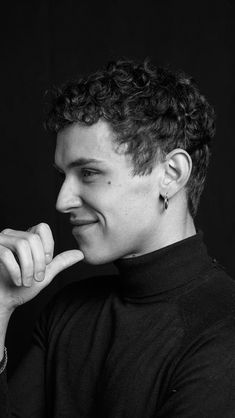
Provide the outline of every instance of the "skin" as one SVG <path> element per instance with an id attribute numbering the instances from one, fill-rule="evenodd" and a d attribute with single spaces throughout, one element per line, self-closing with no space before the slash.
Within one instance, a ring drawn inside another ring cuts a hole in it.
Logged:
<path id="1" fill-rule="evenodd" d="M 131 157 L 123 152 L 116 152 L 114 139 L 114 133 L 107 122 L 101 120 L 92 126 L 83 126 L 76 123 L 65 128 L 58 133 L 55 155 L 55 165 L 64 177 L 62 186 L 57 201 L 56 207 L 60 212 L 69 214 L 71 220 L 91 220 L 99 222 L 86 226 L 78 227 L 73 230 L 73 234 L 78 244 L 79 249 L 83 252 L 86 262 L 93 264 L 98 264 L 110 262 L 118 258 L 138 256 L 155 250 L 191 235 L 195 233 L 192 220 L 189 228 L 189 217 L 185 195 L 182 191 L 183 185 L 179 182 L 172 194 L 180 191 L 184 198 L 176 198 L 175 202 L 179 207 L 184 216 L 178 216 L 178 224 L 175 217 L 177 210 L 174 214 L 174 227 L 169 228 L 170 211 L 164 211 L 161 197 L 169 188 L 169 184 L 179 180 L 179 174 L 171 168 L 172 174 L 167 164 L 158 162 L 154 168 L 151 174 L 144 176 L 132 175 L 133 167 Z M 92 159 L 100 161 L 79 165 L 75 163 L 80 159 Z"/>

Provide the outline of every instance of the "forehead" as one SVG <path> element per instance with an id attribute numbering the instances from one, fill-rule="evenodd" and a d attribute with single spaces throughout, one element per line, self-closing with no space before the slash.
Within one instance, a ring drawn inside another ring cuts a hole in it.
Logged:
<path id="1" fill-rule="evenodd" d="M 98 159 L 106 162 L 115 161 L 117 162 L 126 157 L 123 153 L 117 153 L 115 149 L 115 135 L 107 122 L 99 121 L 97 123 L 87 127 L 77 123 L 70 125 L 59 132 L 57 136 L 57 141 L 55 155 L 55 162 L 59 165 L 67 166 L 74 158 L 88 159 Z"/>

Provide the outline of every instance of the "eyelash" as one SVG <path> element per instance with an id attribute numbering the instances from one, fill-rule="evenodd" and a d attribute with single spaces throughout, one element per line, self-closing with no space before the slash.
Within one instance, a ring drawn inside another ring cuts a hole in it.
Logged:
<path id="1" fill-rule="evenodd" d="M 85 177 L 86 177 L 85 174 L 88 174 L 88 178 L 89 177 L 91 176 L 89 175 L 94 176 L 99 173 L 95 172 L 97 171 L 93 171 L 86 168 L 85 168 L 80 171 L 82 171 L 82 175 Z"/>
<path id="2" fill-rule="evenodd" d="M 85 169 L 81 169 L 81 174 L 82 178 L 86 181 L 86 180 L 89 181 L 89 179 L 93 178 L 94 176 L 98 175 L 98 172 L 90 170 L 91 169 L 87 169 L 83 168 Z M 59 176 L 60 180 L 64 181 L 65 179 L 65 173 L 61 171 L 57 170 L 57 172 Z"/>
<path id="3" fill-rule="evenodd" d="M 98 174 L 97 172 L 87 169 L 82 169 L 81 171 L 82 175 L 84 178 L 91 177 L 92 177 Z"/>

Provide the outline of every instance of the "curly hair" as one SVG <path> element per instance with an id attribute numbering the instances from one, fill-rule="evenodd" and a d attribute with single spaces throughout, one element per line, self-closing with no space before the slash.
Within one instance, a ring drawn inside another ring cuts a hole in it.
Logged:
<path id="1" fill-rule="evenodd" d="M 133 175 L 146 175 L 150 174 L 158 158 L 164 159 L 169 152 L 176 148 L 180 148 L 188 152 L 192 159 L 192 171 L 186 187 L 189 211 L 193 218 L 196 214 L 200 197 L 203 190 L 210 154 L 212 139 L 215 133 L 215 112 L 203 95 L 201 95 L 194 80 L 182 72 L 174 72 L 167 68 L 156 68 L 147 59 L 140 63 L 124 59 L 110 62 L 102 69 L 86 77 L 82 77 L 76 81 L 68 82 L 62 86 L 53 90 L 50 105 L 45 124 L 50 131 L 57 132 L 70 124 L 77 122 L 87 125 L 92 125 L 100 119 L 107 121 L 114 131 L 117 148 L 122 144 L 126 144 L 126 152 L 131 155 L 133 164 Z"/>

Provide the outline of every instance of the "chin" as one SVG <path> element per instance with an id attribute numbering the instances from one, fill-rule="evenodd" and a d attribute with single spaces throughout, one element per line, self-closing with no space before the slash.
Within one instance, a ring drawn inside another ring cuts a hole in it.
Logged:
<path id="1" fill-rule="evenodd" d="M 78 249 L 81 250 L 84 255 L 84 257 L 83 262 L 87 264 L 94 265 L 98 265 L 105 264 L 108 262 L 104 256 L 98 254 L 98 252 L 94 253 L 93 253 L 90 251 L 85 250 L 81 248 Z"/>
<path id="2" fill-rule="evenodd" d="M 95 265 L 100 265 L 104 264 L 111 263 L 121 257 L 119 257 L 119 256 L 112 254 L 99 253 L 98 251 L 96 252 L 95 253 L 90 251 L 83 248 L 79 248 L 82 252 L 84 255 L 83 263 L 84 261 L 86 264 Z"/>
<path id="3" fill-rule="evenodd" d="M 86 257 L 85 255 L 83 260 L 82 260 L 85 264 L 94 265 L 100 265 L 108 263 L 105 260 L 99 259 L 96 257 Z"/>

